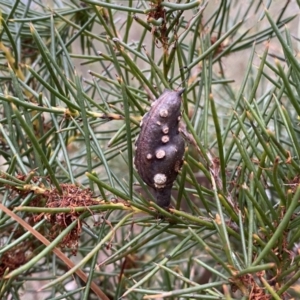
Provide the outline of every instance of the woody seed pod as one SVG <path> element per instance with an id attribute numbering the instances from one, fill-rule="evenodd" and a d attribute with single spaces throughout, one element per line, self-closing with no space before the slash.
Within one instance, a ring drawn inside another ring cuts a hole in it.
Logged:
<path id="1" fill-rule="evenodd" d="M 184 140 L 179 133 L 178 126 L 179 122 L 181 102 L 181 95 L 184 90 L 178 92 L 169 90 L 165 90 L 163 94 L 153 103 L 149 112 L 143 116 L 141 131 L 136 143 L 136 153 L 134 163 L 139 174 L 145 183 L 154 189 L 156 196 L 158 205 L 165 208 L 169 206 L 171 199 L 171 192 L 172 186 L 178 174 L 179 169 L 182 165 L 185 146 Z"/>

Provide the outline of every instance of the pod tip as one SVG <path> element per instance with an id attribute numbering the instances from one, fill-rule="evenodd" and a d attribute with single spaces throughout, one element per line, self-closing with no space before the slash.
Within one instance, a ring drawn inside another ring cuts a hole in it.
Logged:
<path id="1" fill-rule="evenodd" d="M 179 95 L 180 96 L 184 93 L 186 89 L 184 88 L 180 90 L 176 93 Z"/>

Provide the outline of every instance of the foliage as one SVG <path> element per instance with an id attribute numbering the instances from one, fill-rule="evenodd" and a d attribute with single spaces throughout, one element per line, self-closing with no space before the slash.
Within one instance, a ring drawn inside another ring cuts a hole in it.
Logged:
<path id="1" fill-rule="evenodd" d="M 298 41 L 293 28 L 299 20 L 297 3 L 289 1 L 263 6 L 262 1 L 162 1 L 109 1 L 14 1 L 2 0 L 0 4 L 1 13 L 0 50 L 1 77 L 0 86 L 0 136 L 1 172 L 0 181 L 1 201 L 0 205 L 1 267 L 0 298 L 18 299 L 38 292 L 42 299 L 159 299 L 288 299 L 299 296 L 299 205 L 300 151 L 298 119 L 300 115 L 300 65 L 295 52 Z M 183 119 L 192 137 L 184 158 L 184 164 L 175 184 L 171 207 L 167 210 L 158 207 L 150 190 L 141 180 L 133 167 L 134 141 L 138 135 L 140 118 L 165 88 L 176 90 L 183 87 Z"/>

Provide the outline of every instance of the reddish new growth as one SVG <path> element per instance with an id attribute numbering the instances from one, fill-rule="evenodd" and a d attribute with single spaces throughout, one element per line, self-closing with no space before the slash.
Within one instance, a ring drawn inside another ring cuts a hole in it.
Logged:
<path id="1" fill-rule="evenodd" d="M 253 300 L 267 300 L 271 299 L 271 295 L 266 292 L 265 288 L 261 286 L 261 285 L 257 283 L 259 282 L 261 277 L 263 277 L 264 273 L 265 272 L 258 272 L 255 274 L 247 274 L 233 278 L 230 279 L 232 292 L 234 293 L 238 290 L 239 290 L 243 291 L 244 295 L 248 293 L 248 298 L 246 299 Z"/>
<path id="2" fill-rule="evenodd" d="M 149 22 L 151 19 L 156 20 L 162 19 L 163 20 L 161 25 L 159 26 L 153 26 L 152 33 L 156 32 L 155 31 L 160 33 L 160 37 L 159 39 L 161 42 L 163 47 L 167 52 L 168 46 L 169 48 L 168 41 L 167 33 L 166 18 L 166 10 L 160 5 L 161 1 L 156 2 L 158 3 L 150 3 L 151 8 L 154 8 L 148 14 L 147 21 Z M 158 42 L 156 39 L 156 46 Z"/>
<path id="3" fill-rule="evenodd" d="M 18 268 L 26 263 L 29 259 L 32 252 L 31 248 L 28 244 L 27 242 L 24 242 L 20 244 L 7 251 L 1 256 L 0 263 L 0 278 L 2 278 L 5 273 L 6 270 L 12 271 Z"/>
<path id="4" fill-rule="evenodd" d="M 69 208 L 73 209 L 77 207 L 87 207 L 93 205 L 100 204 L 92 198 L 92 192 L 88 189 L 82 189 L 72 184 L 61 184 L 62 194 L 56 188 L 49 190 L 45 190 L 43 197 L 47 199 L 45 206 L 48 208 Z M 72 253 L 76 255 L 78 244 L 78 240 L 81 232 L 81 228 L 82 222 L 78 217 L 84 212 L 76 212 L 75 210 L 71 210 L 71 212 L 61 213 L 44 213 L 35 218 L 35 223 L 43 216 L 50 222 L 52 226 L 50 230 L 52 240 L 63 230 L 71 224 L 74 220 L 78 220 L 78 226 L 73 229 L 65 236 L 60 244 L 61 247 L 67 247 L 72 249 Z"/>
<path id="5" fill-rule="evenodd" d="M 33 218 L 34 224 L 44 217 L 51 224 L 50 231 L 50 239 L 54 239 L 75 220 L 77 220 L 79 225 L 69 232 L 63 239 L 60 244 L 61 247 L 67 247 L 72 249 L 72 253 L 75 255 L 77 250 L 79 237 L 81 230 L 82 220 L 78 217 L 85 211 L 76 212 L 74 208 L 81 207 L 86 207 L 88 211 L 88 206 L 100 204 L 92 196 L 92 192 L 88 189 L 82 189 L 73 184 L 60 184 L 61 193 L 57 188 L 45 188 L 44 184 L 41 181 L 41 177 L 37 176 L 31 176 L 35 173 L 26 174 L 17 174 L 16 179 L 26 182 L 29 175 L 32 183 L 33 181 L 35 185 L 29 184 L 25 184 L 22 186 L 14 186 L 6 185 L 6 187 L 12 191 L 16 192 L 23 197 L 25 197 L 34 191 L 35 196 L 31 202 L 31 206 L 51 208 L 68 208 L 72 210 L 70 212 L 52 213 L 43 213 Z M 51 185 L 49 178 L 44 178 L 47 182 Z M 0 175 L 0 177 L 6 178 L 5 175 Z"/>

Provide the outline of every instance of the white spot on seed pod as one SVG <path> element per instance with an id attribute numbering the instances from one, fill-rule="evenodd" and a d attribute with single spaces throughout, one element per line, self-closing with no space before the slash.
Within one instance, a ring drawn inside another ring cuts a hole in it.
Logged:
<path id="1" fill-rule="evenodd" d="M 168 135 L 164 135 L 161 139 L 162 142 L 164 143 L 168 143 L 169 141 L 169 136 Z"/>
<path id="2" fill-rule="evenodd" d="M 169 128 L 170 127 L 167 126 L 163 127 L 162 131 L 164 134 L 168 134 L 169 130 Z"/>
<path id="3" fill-rule="evenodd" d="M 149 152 L 146 157 L 149 161 L 152 157 L 152 156 Z"/>
<path id="4" fill-rule="evenodd" d="M 155 175 L 153 179 L 154 181 L 154 183 L 156 188 L 164 188 L 165 186 L 165 185 L 167 178 L 165 174 L 159 173 Z"/>
<path id="5" fill-rule="evenodd" d="M 161 149 L 157 151 L 156 154 L 156 158 L 161 159 L 166 156 L 164 155 L 166 154 L 164 150 Z"/>
<path id="6" fill-rule="evenodd" d="M 159 115 L 164 118 L 168 116 L 168 110 L 164 109 L 162 109 L 161 111 L 160 109 Z"/>
<path id="7" fill-rule="evenodd" d="M 181 115 L 179 115 L 177 119 L 179 122 L 181 119 Z"/>
<path id="8" fill-rule="evenodd" d="M 162 122 L 158 121 L 155 123 L 160 126 L 162 124 L 160 123 Z"/>

